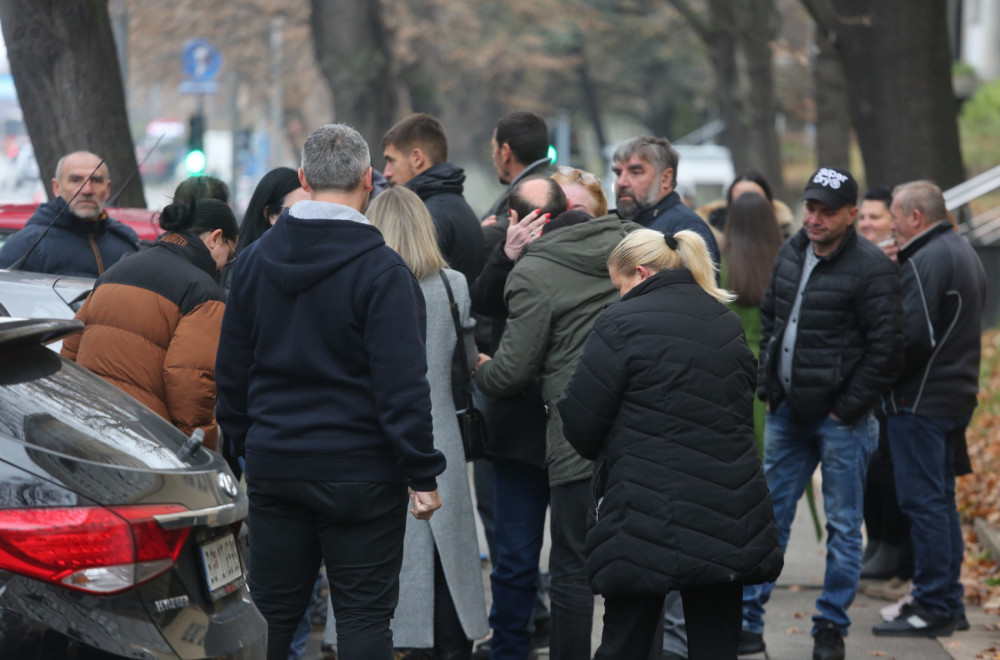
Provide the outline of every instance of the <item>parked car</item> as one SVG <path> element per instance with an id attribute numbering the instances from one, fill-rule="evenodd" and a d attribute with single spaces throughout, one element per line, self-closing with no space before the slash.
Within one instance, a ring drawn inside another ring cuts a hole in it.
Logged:
<path id="1" fill-rule="evenodd" d="M 5 316 L 35 318 L 72 319 L 94 286 L 95 279 L 19 271 L 0 270 L 0 317 Z M 49 348 L 58 353 L 61 347 L 61 340 L 49 343 Z"/>
<path id="2" fill-rule="evenodd" d="M 117 207 L 105 209 L 109 216 L 131 227 L 137 234 L 140 240 L 153 241 L 163 232 L 158 223 L 158 212 L 146 209 Z M 37 204 L 27 203 L 0 203 L 0 247 L 14 233 L 23 228 L 35 211 Z"/>
<path id="3" fill-rule="evenodd" d="M 83 328 L 77 320 L 0 318 L 0 657 L 17 659 L 204 658 L 252 659 L 265 657 L 266 624 L 250 598 L 245 582 L 242 546 L 237 537 L 249 503 L 222 457 L 182 434 L 171 424 L 113 386 L 41 345 Z"/>

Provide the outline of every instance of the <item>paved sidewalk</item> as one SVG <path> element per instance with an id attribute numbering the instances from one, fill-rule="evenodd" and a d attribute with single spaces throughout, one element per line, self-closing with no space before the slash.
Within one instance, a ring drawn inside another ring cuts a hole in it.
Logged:
<path id="1" fill-rule="evenodd" d="M 805 498 L 800 501 L 785 560 L 785 567 L 767 606 L 765 634 L 766 652 L 744 657 L 748 660 L 804 660 L 812 657 L 811 619 L 825 569 L 825 540 L 817 542 Z M 934 639 L 907 639 L 876 637 L 871 632 L 872 626 L 880 622 L 879 610 L 891 603 L 859 594 L 849 612 L 853 622 L 849 636 L 845 639 L 846 657 L 850 660 L 872 658 L 888 660 L 979 660 L 1000 658 L 1000 616 L 985 613 L 980 607 L 966 606 L 971 629 L 946 638 Z M 592 649 L 596 651 L 601 635 L 603 610 L 602 598 L 596 597 Z M 317 659 L 322 633 L 313 633 L 305 659 Z M 483 575 L 489 607 L 489 564 L 484 561 Z M 548 567 L 548 537 L 542 555 L 543 569 Z M 539 656 L 548 657 L 544 650 Z"/>
<path id="2" fill-rule="evenodd" d="M 754 660 L 798 660 L 811 657 L 812 641 L 810 634 L 815 601 L 818 596 L 825 566 L 825 540 L 817 543 L 805 499 L 800 502 L 786 555 L 784 569 L 768 604 L 765 622 L 766 653 L 744 657 Z M 967 615 L 972 628 L 968 631 L 955 633 L 950 637 L 935 639 L 913 639 L 874 637 L 871 627 L 881 621 L 879 610 L 890 603 L 859 594 L 849 612 L 853 622 L 848 637 L 844 640 L 848 659 L 877 658 L 905 660 L 968 660 L 1000 657 L 997 650 L 1000 646 L 1000 617 L 983 612 L 981 608 L 968 606 Z"/>

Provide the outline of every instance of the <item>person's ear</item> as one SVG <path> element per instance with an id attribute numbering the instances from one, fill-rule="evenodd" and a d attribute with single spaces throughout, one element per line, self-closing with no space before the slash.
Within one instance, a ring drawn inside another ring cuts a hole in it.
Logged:
<path id="1" fill-rule="evenodd" d="M 222 229 L 216 229 L 211 232 L 210 237 L 212 241 L 212 246 L 220 245 L 219 244 L 224 241 Z"/>
<path id="2" fill-rule="evenodd" d="M 304 171 L 301 167 L 298 170 L 298 177 L 301 187 L 307 192 L 312 192 L 306 179 Z"/>
<path id="3" fill-rule="evenodd" d="M 505 163 L 510 162 L 512 155 L 511 149 L 509 143 L 503 143 L 500 147 L 499 152 L 501 157 L 501 161 Z"/>
<path id="4" fill-rule="evenodd" d="M 664 169 L 661 175 L 660 187 L 665 193 L 673 190 L 675 186 L 674 177 L 674 169 L 669 167 Z"/>
<path id="5" fill-rule="evenodd" d="M 362 181 L 363 186 L 366 193 L 370 193 L 373 189 L 373 185 L 372 181 L 373 177 L 373 171 L 370 165 L 366 170 L 363 176 Z"/>
<path id="6" fill-rule="evenodd" d="M 409 154 L 409 163 L 412 170 L 416 173 L 421 172 L 428 167 L 426 155 L 419 147 L 415 147 Z"/>
<path id="7" fill-rule="evenodd" d="M 636 268 L 636 272 L 641 276 L 642 280 L 648 279 L 652 274 L 649 269 L 642 265 L 638 265 Z"/>

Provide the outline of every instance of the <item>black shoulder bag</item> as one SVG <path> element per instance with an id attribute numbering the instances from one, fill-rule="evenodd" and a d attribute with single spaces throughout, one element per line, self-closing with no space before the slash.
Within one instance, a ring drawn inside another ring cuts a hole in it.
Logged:
<path id="1" fill-rule="evenodd" d="M 456 332 L 456 341 L 452 369 L 452 384 L 453 396 L 456 402 L 456 412 L 467 462 L 484 457 L 486 436 L 485 420 L 481 412 L 473 404 L 471 388 L 471 370 L 468 365 L 458 307 L 455 301 L 450 284 L 444 272 L 440 271 L 440 275 L 447 294 Z"/>

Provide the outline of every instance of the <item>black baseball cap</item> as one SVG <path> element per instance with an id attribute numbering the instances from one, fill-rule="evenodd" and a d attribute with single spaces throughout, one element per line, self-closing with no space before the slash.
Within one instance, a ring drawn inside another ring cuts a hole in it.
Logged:
<path id="1" fill-rule="evenodd" d="M 803 201 L 812 200 L 820 202 L 831 209 L 838 209 L 848 204 L 856 205 L 858 197 L 858 185 L 849 171 L 833 168 L 820 168 L 809 180 L 802 196 Z"/>

